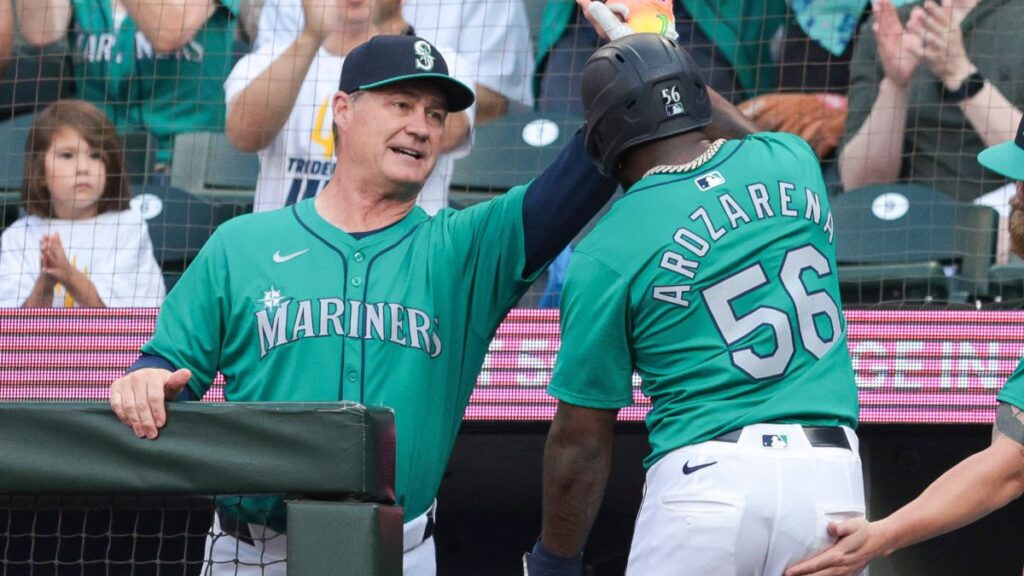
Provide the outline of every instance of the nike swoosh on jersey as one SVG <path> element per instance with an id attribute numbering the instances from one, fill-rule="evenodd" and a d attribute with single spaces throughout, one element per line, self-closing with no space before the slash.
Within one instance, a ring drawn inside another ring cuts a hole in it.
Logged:
<path id="1" fill-rule="evenodd" d="M 303 250 L 286 255 L 281 255 L 280 251 L 276 251 L 273 256 L 273 261 L 276 263 L 283 263 L 293 259 L 307 252 L 308 252 L 309 248 Z"/>
<path id="2" fill-rule="evenodd" d="M 717 460 L 712 462 L 694 466 L 690 467 L 688 461 L 683 465 L 682 471 L 684 475 L 688 475 L 693 473 L 699 470 L 706 468 L 715 464 L 717 464 Z"/>

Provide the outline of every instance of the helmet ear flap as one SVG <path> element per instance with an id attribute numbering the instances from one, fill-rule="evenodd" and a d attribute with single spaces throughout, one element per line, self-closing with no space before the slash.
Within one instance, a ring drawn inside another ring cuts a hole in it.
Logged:
<path id="1" fill-rule="evenodd" d="M 698 129 L 711 123 L 711 104 L 700 71 L 687 52 L 671 40 L 657 34 L 633 34 L 610 43 L 595 51 L 584 67 L 581 85 L 581 96 L 585 112 L 585 140 L 588 153 L 602 174 L 615 176 L 622 157 L 627 149 L 647 142 Z"/>

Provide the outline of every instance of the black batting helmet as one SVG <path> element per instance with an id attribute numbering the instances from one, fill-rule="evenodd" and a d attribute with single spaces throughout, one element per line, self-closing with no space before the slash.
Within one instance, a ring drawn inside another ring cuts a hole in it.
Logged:
<path id="1" fill-rule="evenodd" d="M 585 142 L 589 155 L 603 175 L 616 176 L 622 156 L 627 149 L 643 143 L 691 131 L 709 125 L 712 115 L 712 109 L 706 87 L 698 68 L 687 52 L 673 41 L 659 34 L 637 33 L 611 42 L 597 50 L 586 63 L 582 75 L 581 95 L 585 113 Z"/>

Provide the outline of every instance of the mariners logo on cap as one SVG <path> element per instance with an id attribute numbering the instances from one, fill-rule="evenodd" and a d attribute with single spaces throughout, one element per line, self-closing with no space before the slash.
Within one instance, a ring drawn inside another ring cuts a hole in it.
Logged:
<path id="1" fill-rule="evenodd" d="M 434 66 L 435 58 L 430 45 L 425 41 L 419 40 L 414 45 L 414 50 L 416 54 L 415 64 L 416 68 L 426 71 L 432 71 Z"/>

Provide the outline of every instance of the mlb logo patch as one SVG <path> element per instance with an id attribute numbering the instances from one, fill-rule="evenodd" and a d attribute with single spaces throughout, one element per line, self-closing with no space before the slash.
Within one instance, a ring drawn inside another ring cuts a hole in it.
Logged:
<path id="1" fill-rule="evenodd" d="M 670 117 L 682 114 L 686 111 L 685 110 L 682 104 L 677 102 L 672 104 L 667 105 L 665 109 L 666 111 L 666 116 Z"/>
<path id="2" fill-rule="evenodd" d="M 784 449 L 788 448 L 788 439 L 787 435 L 773 434 L 762 435 L 762 446 L 771 449 Z"/>
<path id="3" fill-rule="evenodd" d="M 701 191 L 705 191 L 725 183 L 725 179 L 717 170 L 698 177 L 694 182 Z"/>

